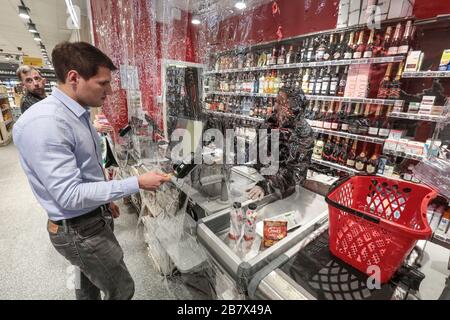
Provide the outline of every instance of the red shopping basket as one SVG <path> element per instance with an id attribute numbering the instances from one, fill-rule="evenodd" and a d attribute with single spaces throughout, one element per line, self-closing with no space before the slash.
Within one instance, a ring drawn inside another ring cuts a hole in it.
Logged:
<path id="1" fill-rule="evenodd" d="M 393 180 L 378 176 L 352 176 L 336 182 L 327 194 L 326 199 L 329 206 L 329 245 L 331 253 L 355 268 L 367 274 L 371 275 L 378 271 L 374 266 L 379 267 L 381 284 L 387 282 L 402 263 L 414 246 L 417 240 L 429 238 L 432 232 L 428 224 L 426 215 L 428 204 L 438 193 L 426 186 L 403 181 Z"/>

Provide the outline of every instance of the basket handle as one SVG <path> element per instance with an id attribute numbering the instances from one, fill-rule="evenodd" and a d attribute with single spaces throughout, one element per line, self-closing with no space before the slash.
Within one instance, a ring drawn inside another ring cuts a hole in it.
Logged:
<path id="1" fill-rule="evenodd" d="M 344 206 L 330 199 L 327 194 L 325 198 L 326 202 L 334 207 L 335 207 L 341 210 L 349 213 L 356 216 L 364 219 L 368 221 L 373 223 L 378 224 L 380 223 L 380 219 L 378 218 L 355 209 Z"/>

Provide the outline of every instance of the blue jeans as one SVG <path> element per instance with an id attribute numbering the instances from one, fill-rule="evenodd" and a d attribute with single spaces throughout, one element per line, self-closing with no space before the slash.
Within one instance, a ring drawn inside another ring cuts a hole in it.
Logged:
<path id="1" fill-rule="evenodd" d="M 64 226 L 58 226 L 57 231 L 53 228 L 48 228 L 50 239 L 56 250 L 68 260 L 71 264 L 79 269 L 79 274 L 76 275 L 75 291 L 77 300 L 101 300 L 100 291 L 104 293 L 104 300 L 127 300 L 133 297 L 135 288 L 133 280 L 123 260 L 123 251 L 114 234 L 114 224 L 113 219 L 108 210 L 102 213 L 94 216 L 79 219 L 76 224 L 69 224 L 66 229 Z"/>

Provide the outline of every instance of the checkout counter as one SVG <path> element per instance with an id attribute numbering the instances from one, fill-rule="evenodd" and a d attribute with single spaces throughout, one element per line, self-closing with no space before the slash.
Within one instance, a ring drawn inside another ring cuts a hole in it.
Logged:
<path id="1" fill-rule="evenodd" d="M 429 268 L 422 273 L 418 269 L 405 264 L 388 283 L 376 289 L 370 288 L 367 281 L 368 277 L 331 255 L 328 246 L 328 208 L 323 195 L 332 180 L 324 183 L 309 180 L 307 184 L 313 191 L 300 187 L 290 196 L 284 199 L 278 199 L 273 193 L 256 202 L 258 212 L 257 221 L 275 217 L 287 212 L 295 212 L 295 228 L 289 231 L 287 237 L 268 248 L 263 247 L 261 232 L 257 232 L 255 240 L 238 242 L 228 239 L 231 205 L 234 201 L 241 202 L 243 208 L 254 202 L 246 197 L 246 191 L 262 178 L 257 172 L 245 167 L 232 167 L 226 184 L 228 199 L 223 199 L 223 184 L 221 179 L 209 180 L 200 174 L 198 179 L 172 179 L 171 190 L 177 190 L 179 196 L 178 211 L 174 210 L 167 221 L 179 219 L 186 226 L 186 218 L 179 215 L 189 216 L 189 230 L 183 229 L 187 236 L 168 242 L 167 237 L 170 227 L 165 228 L 164 240 L 154 238 L 159 242 L 157 251 L 166 251 L 166 257 L 157 259 L 156 263 L 167 262 L 165 275 L 176 269 L 185 274 L 194 273 L 206 266 L 215 270 L 207 275 L 213 278 L 208 280 L 214 288 L 215 295 L 210 298 L 227 299 L 267 299 L 312 300 L 316 299 L 339 300 L 384 299 L 405 299 L 409 292 L 418 293 L 422 280 L 432 282 L 426 286 L 445 286 L 446 270 L 441 269 L 438 279 L 433 275 L 426 279 L 434 271 Z M 163 170 L 168 161 L 135 162 L 129 174 L 140 174 L 162 165 Z M 158 216 L 150 212 L 147 216 L 148 224 Z M 142 206 L 146 203 L 147 192 L 141 192 Z M 448 259 L 448 251 L 444 251 L 443 261 Z M 173 243 L 184 243 L 174 248 Z M 140 208 L 141 219 L 144 210 Z M 189 261 L 184 260 L 189 255 Z M 415 298 L 412 293 L 409 298 Z"/>

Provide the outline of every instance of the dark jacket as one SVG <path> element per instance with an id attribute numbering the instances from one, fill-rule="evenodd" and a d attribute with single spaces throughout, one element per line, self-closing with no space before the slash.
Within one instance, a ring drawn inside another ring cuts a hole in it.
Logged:
<path id="1" fill-rule="evenodd" d="M 22 97 L 20 107 L 22 114 L 29 108 L 36 103 L 44 99 L 44 98 L 41 97 L 33 94 L 34 93 L 28 92 Z"/>
<path id="2" fill-rule="evenodd" d="M 287 197 L 295 191 L 295 184 L 302 185 L 306 179 L 307 171 L 309 167 L 313 150 L 315 137 L 314 133 L 309 125 L 306 121 L 302 113 L 282 124 L 278 124 L 275 113 L 265 122 L 268 129 L 280 129 L 279 156 L 279 169 L 277 173 L 273 175 L 265 176 L 265 180 L 258 182 L 257 185 L 263 188 L 266 194 L 277 192 L 283 198 Z M 263 166 L 258 164 L 254 167 L 259 171 Z"/>

